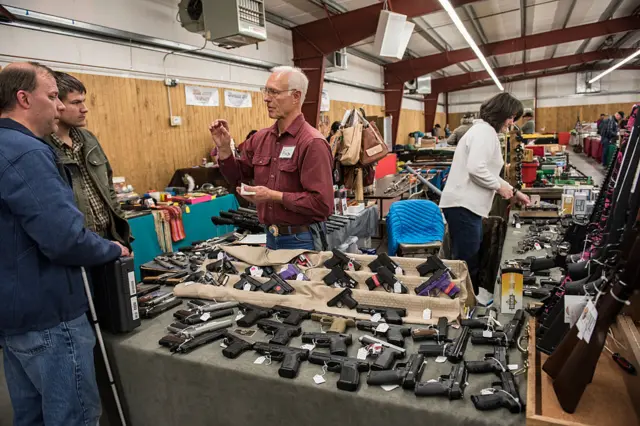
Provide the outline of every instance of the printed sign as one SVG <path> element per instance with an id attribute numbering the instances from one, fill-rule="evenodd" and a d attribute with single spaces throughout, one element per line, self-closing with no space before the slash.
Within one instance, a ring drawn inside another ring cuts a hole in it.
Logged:
<path id="1" fill-rule="evenodd" d="M 225 102 L 225 106 L 235 108 L 252 108 L 252 101 L 251 94 L 247 92 L 242 92 L 230 90 L 224 90 Z"/>
<path id="2" fill-rule="evenodd" d="M 194 106 L 211 106 L 209 107 L 219 106 L 219 96 L 218 89 L 209 87 L 185 86 L 185 90 L 186 104 Z"/>

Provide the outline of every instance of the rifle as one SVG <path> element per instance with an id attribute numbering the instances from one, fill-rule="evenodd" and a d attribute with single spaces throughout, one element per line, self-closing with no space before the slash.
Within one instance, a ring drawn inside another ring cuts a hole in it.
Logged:
<path id="1" fill-rule="evenodd" d="M 597 299 L 595 304 L 589 302 L 585 311 L 543 366 L 543 370 L 553 378 L 553 387 L 560 404 L 564 410 L 570 413 L 574 412 L 587 386 L 591 381 L 598 361 L 606 340 L 609 329 L 622 309 L 628 301 L 634 291 L 640 288 L 640 239 L 636 233 L 634 243 L 622 272 L 614 273 L 614 283 L 609 291 Z M 636 215 L 635 232 L 640 225 L 640 215 Z"/>

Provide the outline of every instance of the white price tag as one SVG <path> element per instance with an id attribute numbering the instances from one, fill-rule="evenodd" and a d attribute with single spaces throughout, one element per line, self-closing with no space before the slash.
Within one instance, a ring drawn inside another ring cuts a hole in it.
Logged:
<path id="1" fill-rule="evenodd" d="M 220 345 L 220 347 L 224 349 L 228 347 L 228 345 L 226 345 L 223 341 Z"/>
<path id="2" fill-rule="evenodd" d="M 400 386 L 398 385 L 381 385 L 381 388 L 386 391 L 391 391 L 398 388 Z"/>
<path id="3" fill-rule="evenodd" d="M 225 255 L 225 254 L 222 250 L 218 253 L 217 258 L 217 260 L 223 260 Z"/>
<path id="4" fill-rule="evenodd" d="M 266 361 L 266 357 L 264 356 L 259 356 L 254 362 L 254 364 L 262 364 Z"/>
<path id="5" fill-rule="evenodd" d="M 541 250 L 542 248 L 539 243 L 535 243 L 534 246 L 536 250 Z"/>
<path id="6" fill-rule="evenodd" d="M 381 314 L 377 313 L 373 315 L 372 316 L 370 320 L 372 322 L 378 322 L 380 321 L 382 317 Z"/>
<path id="7" fill-rule="evenodd" d="M 509 364 L 508 367 L 509 370 L 512 371 L 518 370 L 518 364 Z"/>
<path id="8" fill-rule="evenodd" d="M 483 337 L 487 338 L 491 338 L 493 337 L 493 333 L 492 332 L 488 330 L 484 330 L 483 333 Z"/>
<path id="9" fill-rule="evenodd" d="M 237 316 L 235 317 L 235 321 L 237 321 L 243 318 L 244 316 L 245 315 L 241 312 L 238 312 Z"/>
<path id="10" fill-rule="evenodd" d="M 262 268 L 256 266 L 252 266 L 250 269 L 250 272 L 251 276 L 256 277 L 260 277 L 263 275 L 263 271 Z"/>
<path id="11" fill-rule="evenodd" d="M 521 225 L 519 222 L 515 224 L 516 229 L 521 229 Z"/>
<path id="12" fill-rule="evenodd" d="M 317 374 L 317 375 L 314 376 L 313 379 L 316 384 L 321 384 L 326 382 L 324 381 L 326 381 L 322 375 Z"/>
<path id="13" fill-rule="evenodd" d="M 544 244 L 544 248 L 549 249 L 552 247 L 550 244 L 546 243 Z"/>
<path id="14" fill-rule="evenodd" d="M 128 280 L 130 288 L 130 295 L 133 296 L 137 294 L 137 290 L 135 278 L 135 273 L 136 272 L 132 271 L 128 273 Z"/>
<path id="15" fill-rule="evenodd" d="M 200 318 L 201 321 L 205 322 L 209 320 L 211 316 L 209 312 L 205 312 Z"/>
<path id="16" fill-rule="evenodd" d="M 385 323 L 380 323 L 377 327 L 375 331 L 377 332 L 375 333 L 387 333 L 385 332 L 389 329 L 389 325 Z"/>
<path id="17" fill-rule="evenodd" d="M 429 309 L 427 308 L 423 310 L 423 315 L 422 315 L 424 320 L 430 320 L 432 317 L 432 311 Z"/>
<path id="18" fill-rule="evenodd" d="M 435 383 L 439 381 L 436 379 L 431 379 L 426 382 L 428 383 Z"/>
<path id="19" fill-rule="evenodd" d="M 581 337 L 588 343 L 589 343 L 596 324 L 596 322 L 598 315 L 597 309 L 592 301 L 589 301 L 586 306 L 586 311 L 584 322 L 583 336 Z"/>
<path id="20" fill-rule="evenodd" d="M 438 356 L 435 360 L 436 363 L 443 363 L 447 361 L 447 357 L 443 356 Z"/>
<path id="21" fill-rule="evenodd" d="M 482 389 L 481 391 L 481 395 L 490 395 L 494 394 L 494 390 L 492 389 Z"/>
<path id="22" fill-rule="evenodd" d="M 366 360 L 368 354 L 368 350 L 367 349 L 363 347 L 364 348 L 360 348 L 357 353 L 357 359 L 362 360 Z"/>
<path id="23" fill-rule="evenodd" d="M 296 280 L 299 281 L 304 281 L 305 279 L 305 275 L 303 273 L 299 273 L 298 275 L 297 273 Z"/>
<path id="24" fill-rule="evenodd" d="M 396 266 L 395 271 L 395 275 L 404 275 L 404 271 L 400 266 Z"/>
<path id="25" fill-rule="evenodd" d="M 355 271 L 355 267 L 352 261 L 349 261 L 348 264 L 348 268 L 347 266 L 348 271 L 356 272 Z"/>
<path id="26" fill-rule="evenodd" d="M 315 346 L 314 344 L 303 344 L 300 348 L 306 350 L 310 350 L 308 351 L 314 350 Z"/>
<path id="27" fill-rule="evenodd" d="M 245 285 L 244 283 L 243 290 L 246 291 L 251 291 L 251 286 L 252 288 L 251 284 L 247 283 Z"/>
<path id="28" fill-rule="evenodd" d="M 394 293 L 399 294 L 403 293 L 402 292 L 402 284 L 401 286 L 400 282 L 396 281 L 394 284 L 393 291 L 394 289 Z"/>

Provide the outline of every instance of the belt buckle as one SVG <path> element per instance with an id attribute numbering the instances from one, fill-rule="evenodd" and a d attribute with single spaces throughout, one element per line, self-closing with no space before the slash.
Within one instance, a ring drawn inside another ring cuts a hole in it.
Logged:
<path id="1" fill-rule="evenodd" d="M 270 225 L 268 229 L 271 234 L 275 237 L 278 237 L 279 235 L 279 230 L 277 225 Z"/>

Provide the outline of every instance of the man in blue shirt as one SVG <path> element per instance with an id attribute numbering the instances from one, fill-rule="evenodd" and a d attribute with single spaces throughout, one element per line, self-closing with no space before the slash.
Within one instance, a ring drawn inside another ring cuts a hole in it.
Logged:
<path id="1" fill-rule="evenodd" d="M 608 166 L 607 159 L 607 153 L 609 146 L 613 143 L 615 144 L 618 138 L 619 123 L 624 116 L 624 113 L 621 111 L 603 121 L 601 125 L 601 133 L 602 154 L 601 161 L 603 166 Z"/>
<path id="2" fill-rule="evenodd" d="M 52 70 L 37 63 L 16 63 L 5 67 L 0 73 L 0 233 L 2 240 L 0 251 L 0 344 L 3 349 L 5 374 L 14 412 L 14 426 L 48 425 L 63 426 L 97 425 L 101 410 L 95 375 L 93 353 L 95 336 L 86 316 L 88 305 L 80 267 L 104 264 L 131 253 L 119 243 L 111 242 L 84 228 L 84 218 L 74 203 L 74 198 L 63 167 L 57 163 L 54 153 L 40 138 L 57 130 L 56 120 L 65 106 L 59 101 L 56 82 Z"/>

